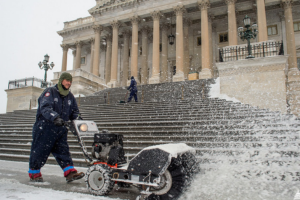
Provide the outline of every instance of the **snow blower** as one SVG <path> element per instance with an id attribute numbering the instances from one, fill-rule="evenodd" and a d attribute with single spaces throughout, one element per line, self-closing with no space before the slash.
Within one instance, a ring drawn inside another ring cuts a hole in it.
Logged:
<path id="1" fill-rule="evenodd" d="M 124 98 L 124 102 L 123 100 L 120 100 L 120 103 L 125 103 L 126 102 L 126 98 L 128 93 L 128 90 Z"/>
<path id="2" fill-rule="evenodd" d="M 109 133 L 106 129 L 100 133 L 95 122 L 82 120 L 75 120 L 68 123 L 69 130 L 76 136 L 86 159 L 89 163 L 89 167 L 85 175 L 85 180 L 87 187 L 91 194 L 101 196 L 107 195 L 113 188 L 115 183 L 122 184 L 133 185 L 140 189 L 140 194 L 135 200 L 170 200 L 168 199 L 176 200 L 187 187 L 195 175 L 199 170 L 199 165 L 195 156 L 195 149 L 183 143 L 158 145 L 145 148 L 138 153 L 127 164 L 125 157 L 123 147 L 123 135 Z M 84 144 L 83 138 L 87 136 L 94 136 L 94 142 L 92 145 L 91 157 Z"/>

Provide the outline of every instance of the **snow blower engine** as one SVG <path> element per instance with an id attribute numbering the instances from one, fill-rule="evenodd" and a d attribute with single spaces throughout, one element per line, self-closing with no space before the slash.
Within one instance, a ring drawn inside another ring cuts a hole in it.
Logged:
<path id="1" fill-rule="evenodd" d="M 127 163 L 125 157 L 123 147 L 123 135 L 109 133 L 106 129 L 100 133 L 95 122 L 83 120 L 74 120 L 66 124 L 69 129 L 77 138 L 89 166 L 85 176 L 85 180 L 87 187 L 92 194 L 100 196 L 107 195 L 113 188 L 115 183 L 135 186 L 140 189 L 140 194 L 135 200 L 155 200 L 153 199 L 167 200 L 171 199 L 174 200 L 178 199 L 183 192 L 190 183 L 196 173 L 200 170 L 195 155 L 195 149 L 183 143 L 177 143 L 159 145 L 146 147 L 139 152 Z M 92 136 L 94 139 L 92 146 L 91 157 L 84 144 L 84 138 L 90 139 Z M 97 159 L 94 162 L 93 158 Z"/>

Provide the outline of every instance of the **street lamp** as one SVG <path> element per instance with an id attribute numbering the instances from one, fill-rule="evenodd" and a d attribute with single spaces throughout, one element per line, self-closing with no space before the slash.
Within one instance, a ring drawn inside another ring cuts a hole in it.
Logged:
<path id="1" fill-rule="evenodd" d="M 44 57 L 44 59 L 42 63 L 41 60 L 38 64 L 38 65 L 40 69 L 44 69 L 45 70 L 44 81 L 43 81 L 41 86 L 42 88 L 46 88 L 48 84 L 47 83 L 47 72 L 50 68 L 51 71 L 55 65 L 52 61 L 50 65 L 46 63 L 50 62 L 49 61 L 49 57 L 47 53 Z"/>
<path id="2" fill-rule="evenodd" d="M 172 33 L 172 16 L 171 18 L 171 33 L 168 37 L 170 46 L 171 45 L 173 45 L 175 40 L 175 37 Z"/>
<path id="3" fill-rule="evenodd" d="M 250 39 L 255 39 L 258 32 L 257 28 L 257 24 L 255 23 L 253 23 L 252 28 L 252 30 L 250 30 L 250 25 L 251 21 L 249 16 L 248 18 L 247 14 L 243 20 L 246 29 L 244 32 L 244 27 L 239 27 L 238 29 L 238 33 L 240 37 L 244 42 L 245 38 L 248 42 L 248 57 L 247 55 L 246 59 L 250 58 L 254 58 L 254 56 L 252 56 L 252 51 L 250 43 Z"/>

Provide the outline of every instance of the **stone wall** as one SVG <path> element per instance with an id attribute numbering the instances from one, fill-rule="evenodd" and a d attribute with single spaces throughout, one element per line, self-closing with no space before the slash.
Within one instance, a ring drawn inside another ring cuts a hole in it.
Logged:
<path id="1" fill-rule="evenodd" d="M 40 88 L 32 86 L 28 86 L 30 87 L 17 88 L 13 89 L 9 89 L 5 90 L 7 94 L 7 107 L 6 112 L 11 112 L 15 110 L 28 110 L 38 106 L 38 99 L 41 94 L 44 90 L 44 88 Z"/>
<path id="2" fill-rule="evenodd" d="M 220 63 L 216 63 L 219 72 L 220 80 L 220 93 L 228 95 L 230 97 L 234 97 L 243 103 L 248 104 L 273 111 L 279 111 L 282 113 L 288 113 L 287 98 L 287 90 L 286 86 L 287 78 L 287 69 L 288 65 L 287 62 L 288 56 L 276 56 L 274 57 L 257 58 L 237 61 Z"/>

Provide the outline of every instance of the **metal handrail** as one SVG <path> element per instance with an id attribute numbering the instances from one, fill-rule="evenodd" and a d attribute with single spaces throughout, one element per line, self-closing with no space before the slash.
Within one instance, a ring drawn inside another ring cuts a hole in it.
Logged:
<path id="1" fill-rule="evenodd" d="M 18 79 L 14 80 L 10 80 L 8 84 L 8 89 L 22 88 L 25 87 L 33 86 L 37 87 L 42 88 L 42 83 L 45 82 L 41 79 L 36 78 L 32 77 L 30 78 Z M 47 82 L 48 84 L 48 86 L 52 86 L 55 85 L 51 82 Z"/>

